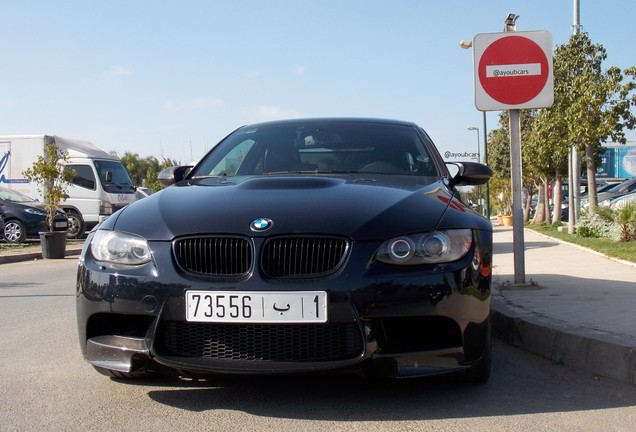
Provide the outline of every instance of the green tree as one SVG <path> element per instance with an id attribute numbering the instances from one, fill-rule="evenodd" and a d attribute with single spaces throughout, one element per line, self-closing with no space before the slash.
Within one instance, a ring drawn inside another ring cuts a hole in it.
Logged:
<path id="1" fill-rule="evenodd" d="M 555 104 L 546 110 L 552 112 L 546 115 L 550 123 L 544 128 L 554 135 L 548 134 L 549 140 L 562 146 L 574 145 L 578 151 L 585 153 L 590 201 L 590 210 L 595 211 L 597 205 L 596 188 L 596 172 L 597 160 L 602 149 L 602 144 L 610 138 L 615 142 L 626 143 L 625 129 L 633 129 L 636 125 L 636 119 L 630 108 L 636 105 L 636 80 L 636 67 L 627 68 L 623 73 L 619 67 L 611 67 L 604 71 L 601 65 L 607 56 L 606 51 L 601 44 L 593 44 L 586 32 L 571 37 L 567 44 L 557 47 L 553 58 L 554 70 Z"/>
<path id="2" fill-rule="evenodd" d="M 567 170 L 568 151 L 572 145 L 585 154 L 591 209 L 596 209 L 596 167 L 603 143 L 610 138 L 615 142 L 626 143 L 625 129 L 633 129 L 636 125 L 636 118 L 630 110 L 636 103 L 636 66 L 622 71 L 615 66 L 603 71 L 602 63 L 606 58 L 606 52 L 602 45 L 592 44 L 587 33 L 572 36 L 568 43 L 557 47 L 553 59 L 555 100 L 552 107 L 540 110 L 536 116 L 531 113 L 524 119 L 526 111 L 521 111 L 522 149 L 524 183 L 537 183 L 543 192 L 539 197 L 544 209 L 543 220 L 548 221 L 549 208 L 546 191 L 549 183 L 555 178 L 553 222 L 560 219 L 562 199 L 561 194 L 562 177 Z M 509 138 L 507 112 L 501 112 L 499 129 L 491 131 L 489 143 L 489 162 L 496 174 L 503 178 L 509 178 Z"/>
<path id="3" fill-rule="evenodd" d="M 567 126 L 559 115 L 559 109 L 544 109 L 539 111 L 537 118 L 533 125 L 532 132 L 529 137 L 527 149 L 529 154 L 527 159 L 533 161 L 534 169 L 542 179 L 544 190 L 555 179 L 555 185 L 553 189 L 553 201 L 554 205 L 552 222 L 559 221 L 563 202 L 562 192 L 563 176 L 567 174 L 569 146 L 565 138 Z M 549 223 L 549 211 L 548 194 L 544 191 L 544 214 L 543 221 Z M 541 218 L 537 218 L 534 222 L 540 222 Z M 555 101 L 556 105 L 560 101 Z"/>
<path id="4" fill-rule="evenodd" d="M 153 158 L 153 162 L 151 166 L 149 166 L 144 179 L 143 184 L 144 186 L 149 188 L 155 191 L 159 191 L 165 187 L 158 181 L 158 174 L 164 169 L 173 166 L 177 166 L 181 164 L 177 161 L 169 158 L 164 158 L 160 163 L 157 159 Z"/>
<path id="5" fill-rule="evenodd" d="M 510 181 L 511 175 L 509 119 L 508 111 L 502 111 L 499 116 L 499 127 L 492 130 L 489 134 L 488 144 L 489 160 L 489 166 L 493 169 L 494 175 L 490 183 L 491 194 L 494 198 L 499 211 L 509 211 L 511 207 L 511 190 Z M 531 166 L 534 162 L 525 151 L 525 144 L 528 140 L 537 114 L 536 110 L 522 110 L 520 117 L 524 183 L 532 187 L 533 181 Z"/>
<path id="6" fill-rule="evenodd" d="M 122 162 L 129 174 L 134 185 L 147 187 L 155 191 L 163 189 L 163 187 L 158 180 L 158 175 L 162 170 L 171 166 L 179 165 L 179 162 L 165 157 L 161 162 L 153 156 L 142 158 L 136 153 L 126 152 L 121 158 Z"/>

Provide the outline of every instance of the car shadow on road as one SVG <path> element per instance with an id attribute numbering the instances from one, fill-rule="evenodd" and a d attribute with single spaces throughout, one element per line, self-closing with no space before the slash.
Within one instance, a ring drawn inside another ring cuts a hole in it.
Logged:
<path id="1" fill-rule="evenodd" d="M 179 382 L 151 381 L 147 395 L 155 402 L 187 411 L 234 410 L 265 417 L 291 419 L 329 421 L 391 421 L 466 418 L 538 413 L 577 411 L 636 406 L 636 388 L 616 383 L 608 386 L 606 381 L 588 374 L 581 383 L 581 373 L 560 365 L 552 365 L 546 361 L 496 342 L 493 364 L 493 375 L 487 384 L 479 385 L 466 384 L 456 377 L 442 377 L 399 381 L 391 380 L 365 379 L 353 376 L 301 377 L 269 377 L 223 376 L 201 381 Z M 519 363 L 518 357 L 531 359 Z M 155 385 L 174 386 L 156 389 Z M 512 358 L 505 352 L 514 352 Z"/>

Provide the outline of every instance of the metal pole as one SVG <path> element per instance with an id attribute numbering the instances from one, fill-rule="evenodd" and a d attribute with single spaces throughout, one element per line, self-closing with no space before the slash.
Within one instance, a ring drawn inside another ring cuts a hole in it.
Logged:
<path id="1" fill-rule="evenodd" d="M 513 240 L 514 262 L 514 283 L 518 285 L 525 285 L 525 252 L 522 197 L 521 189 L 522 185 L 521 149 L 520 130 L 520 109 L 509 110 L 510 148 L 511 180 L 513 204 L 512 208 L 513 216 Z"/>
<path id="2" fill-rule="evenodd" d="M 479 128 L 477 127 L 471 126 L 467 129 L 471 131 L 476 131 L 477 135 L 477 162 L 481 164 L 480 143 Z M 477 189 L 478 197 L 478 209 L 479 213 L 483 215 L 483 208 L 481 202 L 482 192 L 481 185 L 478 185 Z"/>
<path id="3" fill-rule="evenodd" d="M 509 111 L 510 149 L 511 181 L 513 204 L 513 241 L 514 263 L 514 283 L 517 285 L 525 285 L 525 250 L 522 197 L 521 190 L 522 186 L 521 145 L 520 110 L 514 109 Z M 504 27 L 504 32 L 515 32 L 517 15 L 513 14 L 509 14 Z"/>
<path id="4" fill-rule="evenodd" d="M 569 212 L 568 233 L 575 233 L 575 229 L 574 227 L 579 218 L 580 202 L 580 179 L 581 175 L 580 170 L 581 159 L 575 145 L 572 145 L 570 154 L 571 160 L 571 168 L 569 182 Z M 576 35 L 580 33 L 580 17 L 579 0 L 573 0 L 573 34 Z"/>
<path id="5" fill-rule="evenodd" d="M 574 156 L 573 156 L 576 152 L 576 148 L 572 145 L 569 150 L 568 157 L 568 234 L 574 234 L 575 230 L 574 226 L 575 224 L 575 213 L 574 190 L 574 171 L 573 167 L 574 161 Z"/>
<path id="6" fill-rule="evenodd" d="M 575 34 L 579 34 L 580 32 L 580 13 L 579 0 L 573 0 L 573 33 Z"/>
<path id="7" fill-rule="evenodd" d="M 484 163 L 488 166 L 488 149 L 487 134 L 486 115 L 486 111 L 483 111 L 483 131 L 484 153 Z M 486 212 L 486 217 L 489 219 L 491 215 L 490 205 L 489 186 L 489 181 L 486 184 L 486 194 L 485 198 Z"/>
<path id="8" fill-rule="evenodd" d="M 479 213 L 483 215 L 482 198 L 482 190 L 481 185 L 478 185 L 478 207 Z M 481 164 L 480 145 L 479 128 L 474 128 L 476 129 L 477 137 L 477 162 Z"/>

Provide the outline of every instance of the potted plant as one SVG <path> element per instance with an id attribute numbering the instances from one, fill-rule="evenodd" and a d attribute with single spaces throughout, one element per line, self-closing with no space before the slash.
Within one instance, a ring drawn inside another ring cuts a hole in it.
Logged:
<path id="1" fill-rule="evenodd" d="M 502 205 L 501 204 L 502 215 L 502 221 L 504 226 L 513 226 L 512 205 L 512 198 L 510 188 L 505 186 L 501 193 L 501 199 Z"/>
<path id="2" fill-rule="evenodd" d="M 56 143 L 52 141 L 45 145 L 44 155 L 40 155 L 30 168 L 24 171 L 24 175 L 27 180 L 35 182 L 44 200 L 43 207 L 46 213 L 47 232 L 40 232 L 42 251 L 43 258 L 64 258 L 66 245 L 66 231 L 54 231 L 54 218 L 62 201 L 68 197 L 67 190 L 74 177 L 74 172 L 63 164 L 68 158 L 68 152 L 60 152 Z"/>

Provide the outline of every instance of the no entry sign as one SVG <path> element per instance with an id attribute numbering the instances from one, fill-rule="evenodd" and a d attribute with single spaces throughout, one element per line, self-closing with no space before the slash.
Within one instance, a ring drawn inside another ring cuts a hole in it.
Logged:
<path id="1" fill-rule="evenodd" d="M 552 38 L 550 33 L 546 31 L 488 33 L 476 35 L 473 41 L 475 88 L 475 104 L 478 110 L 484 111 L 550 107 L 553 101 L 552 54 Z"/>

